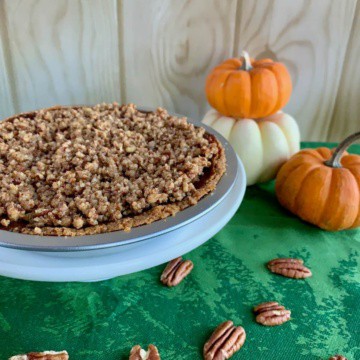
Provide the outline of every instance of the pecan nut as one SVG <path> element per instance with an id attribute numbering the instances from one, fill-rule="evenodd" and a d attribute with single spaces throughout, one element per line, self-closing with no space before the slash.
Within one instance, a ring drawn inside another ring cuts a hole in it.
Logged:
<path id="1" fill-rule="evenodd" d="M 268 269 L 272 272 L 286 277 L 298 279 L 303 279 L 312 276 L 312 272 L 308 268 L 303 265 L 303 260 L 299 259 L 285 258 L 280 258 L 269 261 L 267 264 Z"/>
<path id="2" fill-rule="evenodd" d="M 265 326 L 273 326 L 280 325 L 290 320 L 291 312 L 290 310 L 286 310 L 284 306 L 280 305 L 276 302 L 266 302 L 258 305 L 253 309 L 256 316 L 256 322 Z"/>
<path id="3" fill-rule="evenodd" d="M 27 354 L 13 356 L 8 360 L 68 360 L 69 358 L 68 353 L 65 351 L 58 352 L 52 351 L 46 351 L 44 352 L 31 352 Z"/>
<path id="4" fill-rule="evenodd" d="M 347 360 L 347 358 L 341 355 L 337 355 L 339 354 L 335 355 L 329 358 L 329 360 Z"/>
<path id="5" fill-rule="evenodd" d="M 169 287 L 175 286 L 179 284 L 192 270 L 194 266 L 192 261 L 188 260 L 183 261 L 181 256 L 168 263 L 162 274 L 160 279 L 163 284 Z"/>
<path id="6" fill-rule="evenodd" d="M 134 346 L 131 350 L 129 360 L 160 360 L 160 356 L 157 347 L 151 344 L 150 344 L 147 351 L 143 350 L 139 345 Z"/>
<path id="7" fill-rule="evenodd" d="M 246 334 L 244 329 L 241 326 L 235 327 L 232 321 L 226 321 L 218 326 L 204 346 L 203 353 L 205 360 L 221 360 L 228 359 L 243 346 L 246 338 Z"/>

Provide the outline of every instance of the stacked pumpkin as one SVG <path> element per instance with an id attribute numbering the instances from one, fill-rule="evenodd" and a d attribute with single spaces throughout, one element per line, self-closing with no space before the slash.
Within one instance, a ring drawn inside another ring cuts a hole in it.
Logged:
<path id="1" fill-rule="evenodd" d="M 206 93 L 208 101 L 213 108 L 205 115 L 203 122 L 221 133 L 231 144 L 243 162 L 246 172 L 248 185 L 267 181 L 276 177 L 276 195 L 281 205 L 302 219 L 323 229 L 334 231 L 360 227 L 360 156 L 347 154 L 346 150 L 351 143 L 360 139 L 360 132 L 354 134 L 345 139 L 334 151 L 324 148 L 299 150 L 300 135 L 296 121 L 289 115 L 281 111 L 290 98 L 292 87 L 291 78 L 284 64 L 267 59 L 257 60 L 251 59 L 247 53 L 243 51 L 242 58 L 229 59 L 213 69 L 206 81 Z"/>
<path id="2" fill-rule="evenodd" d="M 213 108 L 205 115 L 203 122 L 212 127 L 224 136 L 231 144 L 243 162 L 246 172 L 248 185 L 267 181 L 274 178 L 281 165 L 299 150 L 300 135 L 296 121 L 289 115 L 281 111 L 288 101 L 292 91 L 291 77 L 284 64 L 267 59 L 258 60 L 250 59 L 248 53 L 243 52 L 242 57 L 229 59 L 213 69 L 208 76 L 206 84 L 206 93 L 208 101 Z"/>

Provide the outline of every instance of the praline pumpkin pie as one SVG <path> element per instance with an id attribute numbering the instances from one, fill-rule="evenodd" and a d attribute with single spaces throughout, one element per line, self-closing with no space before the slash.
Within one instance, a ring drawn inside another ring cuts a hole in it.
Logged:
<path id="1" fill-rule="evenodd" d="M 217 139 L 202 128 L 190 124 L 186 119 L 170 115 L 166 110 L 160 108 L 153 112 L 141 112 L 132 104 L 121 106 L 116 103 L 98 105 L 91 107 L 55 107 L 17 115 L 0 123 L 0 219 L 1 229 L 30 234 L 66 236 L 85 235 L 124 230 L 128 231 L 133 227 L 151 223 L 167 217 L 195 204 L 204 196 L 213 191 L 224 172 L 226 163 L 224 151 Z"/>

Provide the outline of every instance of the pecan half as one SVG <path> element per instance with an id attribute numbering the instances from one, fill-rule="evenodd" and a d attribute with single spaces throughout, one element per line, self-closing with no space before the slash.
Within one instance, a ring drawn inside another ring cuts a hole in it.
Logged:
<path id="1" fill-rule="evenodd" d="M 160 360 L 160 356 L 157 348 L 153 345 L 149 345 L 147 351 L 143 350 L 138 344 L 131 349 L 129 360 Z"/>
<path id="2" fill-rule="evenodd" d="M 272 272 L 286 277 L 298 279 L 303 279 L 312 276 L 312 272 L 308 268 L 303 265 L 303 260 L 299 259 L 285 258 L 280 258 L 269 261 L 267 264 L 268 269 Z"/>
<path id="3" fill-rule="evenodd" d="M 284 306 L 280 305 L 276 302 L 267 302 L 257 305 L 253 310 L 256 315 L 256 322 L 266 326 L 273 326 L 280 325 L 290 320 L 291 312 L 290 310 L 286 310 Z"/>
<path id="4" fill-rule="evenodd" d="M 31 352 L 27 354 L 21 355 L 17 355 L 10 358 L 9 360 L 68 360 L 69 358 L 68 353 L 65 351 L 58 352 L 52 351 L 46 351 L 44 352 Z"/>
<path id="5" fill-rule="evenodd" d="M 329 360 L 347 360 L 347 358 L 341 355 L 335 355 L 331 357 L 330 356 Z"/>
<path id="6" fill-rule="evenodd" d="M 246 334 L 244 329 L 241 326 L 237 327 L 234 326 L 232 321 L 226 321 L 218 326 L 204 346 L 203 353 L 205 360 L 221 360 L 228 359 L 243 346 L 246 338 Z"/>
<path id="7" fill-rule="evenodd" d="M 191 260 L 187 260 L 183 261 L 181 256 L 168 263 L 162 274 L 160 279 L 163 284 L 169 287 L 175 286 L 179 284 L 192 270 L 194 266 Z"/>

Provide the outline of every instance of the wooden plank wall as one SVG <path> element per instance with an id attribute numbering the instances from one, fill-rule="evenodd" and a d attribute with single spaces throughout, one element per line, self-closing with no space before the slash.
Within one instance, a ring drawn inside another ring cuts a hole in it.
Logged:
<path id="1" fill-rule="evenodd" d="M 105 101 L 133 102 L 147 106 L 163 106 L 173 111 L 200 119 L 208 108 L 204 93 L 204 81 L 211 68 L 228 57 L 237 56 L 244 48 L 256 57 L 266 56 L 283 61 L 289 67 L 294 83 L 294 91 L 286 110 L 298 120 L 303 140 L 339 140 L 346 135 L 360 129 L 360 18 L 360 0 L 250 0 L 56 0 L 0 0 L 0 119 L 14 113 L 57 104 L 88 104 Z"/>

